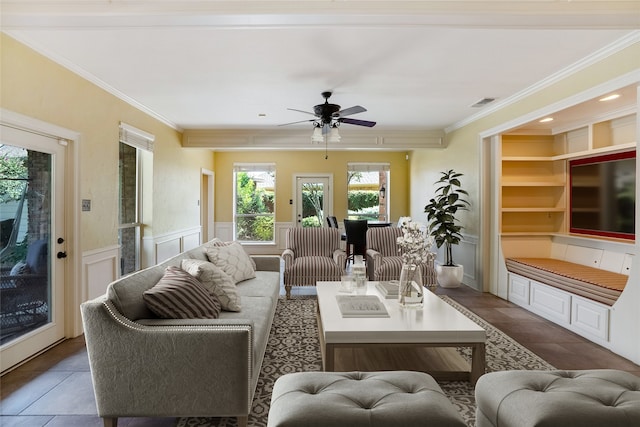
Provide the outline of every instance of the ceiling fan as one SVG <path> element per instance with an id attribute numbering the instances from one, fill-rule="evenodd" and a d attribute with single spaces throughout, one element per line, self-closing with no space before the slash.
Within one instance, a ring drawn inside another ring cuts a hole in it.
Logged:
<path id="1" fill-rule="evenodd" d="M 314 122 L 314 128 L 322 128 L 322 134 L 328 133 L 332 128 L 336 128 L 342 123 L 360 126 L 371 127 L 375 126 L 376 122 L 371 121 L 354 119 L 346 117 L 355 114 L 368 111 L 363 107 L 358 105 L 341 110 L 341 106 L 336 104 L 329 103 L 328 100 L 331 96 L 333 92 L 328 91 L 321 93 L 326 102 L 322 104 L 315 105 L 312 112 L 290 108 L 288 110 L 314 115 L 317 118 L 306 120 L 298 121 L 281 125 L 281 126 L 305 122 Z"/>

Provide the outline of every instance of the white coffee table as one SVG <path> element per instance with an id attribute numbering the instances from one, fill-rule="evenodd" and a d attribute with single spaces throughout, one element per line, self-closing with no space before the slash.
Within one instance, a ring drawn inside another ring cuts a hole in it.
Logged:
<path id="1" fill-rule="evenodd" d="M 335 371 L 336 352 L 342 349 L 365 350 L 364 355 L 377 349 L 404 348 L 454 347 L 468 347 L 472 348 L 471 366 L 467 378 L 474 384 L 485 371 L 485 349 L 486 335 L 485 330 L 430 291 L 425 289 L 424 307 L 407 309 L 400 307 L 396 299 L 385 299 L 380 295 L 375 286 L 376 282 L 368 282 L 366 294 L 371 295 L 378 295 L 389 313 L 389 317 L 367 317 L 363 318 L 343 317 L 336 301 L 336 295 L 343 295 L 339 292 L 340 282 L 318 282 L 316 286 L 318 302 L 318 323 L 324 371 Z"/>

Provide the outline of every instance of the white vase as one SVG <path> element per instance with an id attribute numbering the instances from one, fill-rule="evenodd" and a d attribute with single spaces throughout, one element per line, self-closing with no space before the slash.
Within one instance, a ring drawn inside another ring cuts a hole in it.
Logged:
<path id="1" fill-rule="evenodd" d="M 462 281 L 464 272 L 463 265 L 447 266 L 436 264 L 435 268 L 437 275 L 437 280 L 439 285 L 444 288 L 455 288 L 459 287 Z"/>
<path id="2" fill-rule="evenodd" d="M 414 264 L 403 264 L 399 281 L 399 287 L 398 302 L 402 307 L 411 308 L 418 308 L 423 306 L 424 290 L 422 287 L 420 278 L 420 269 Z"/>

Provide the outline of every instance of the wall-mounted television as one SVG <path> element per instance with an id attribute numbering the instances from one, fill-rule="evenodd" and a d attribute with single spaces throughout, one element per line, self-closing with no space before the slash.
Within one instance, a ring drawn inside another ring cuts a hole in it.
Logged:
<path id="1" fill-rule="evenodd" d="M 609 154 L 569 161 L 570 191 L 570 232 L 580 234 L 635 240 L 636 179 L 636 150 L 628 152 Z"/>

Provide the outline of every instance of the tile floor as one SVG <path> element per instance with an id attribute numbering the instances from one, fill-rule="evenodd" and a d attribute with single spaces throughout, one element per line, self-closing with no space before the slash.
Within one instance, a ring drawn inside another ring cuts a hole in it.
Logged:
<path id="1" fill-rule="evenodd" d="M 101 419 L 97 416 L 83 336 L 64 342 L 2 377 L 0 381 L 0 424 L 4 427 L 98 427 L 103 425 Z M 446 294 L 487 320 L 559 369 L 584 369 L 607 368 L 625 370 L 640 376 L 640 367 L 585 339 L 551 323 L 513 304 L 489 294 L 476 292 L 465 286 L 457 289 L 436 288 L 436 293 Z M 119 427 L 167 427 L 176 425 L 176 418 L 120 418 Z M 314 293 L 315 288 L 293 288 L 292 296 Z"/>

